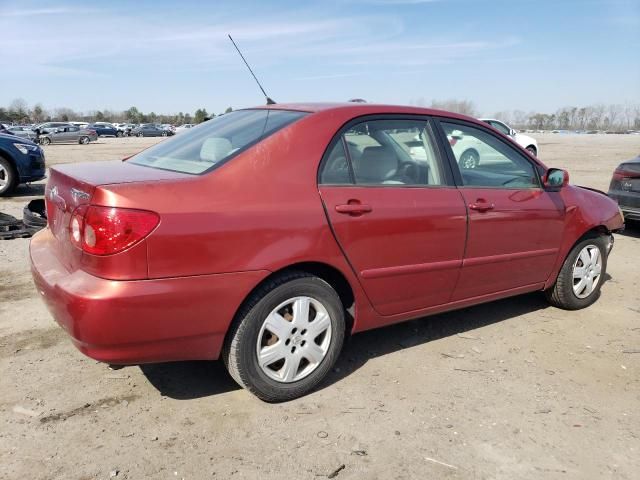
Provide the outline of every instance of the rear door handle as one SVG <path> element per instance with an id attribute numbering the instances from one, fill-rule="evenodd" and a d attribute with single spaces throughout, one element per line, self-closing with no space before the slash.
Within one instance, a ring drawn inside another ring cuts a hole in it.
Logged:
<path id="1" fill-rule="evenodd" d="M 366 204 L 352 203 L 347 204 L 336 205 L 335 209 L 337 213 L 352 215 L 360 215 L 365 213 L 369 213 L 372 211 L 372 207 Z"/>
<path id="2" fill-rule="evenodd" d="M 491 203 L 491 204 L 487 203 L 484 201 L 479 200 L 475 203 L 473 203 L 469 204 L 469 208 L 476 211 L 483 212 L 487 211 L 492 210 L 495 208 L 495 204 Z"/>

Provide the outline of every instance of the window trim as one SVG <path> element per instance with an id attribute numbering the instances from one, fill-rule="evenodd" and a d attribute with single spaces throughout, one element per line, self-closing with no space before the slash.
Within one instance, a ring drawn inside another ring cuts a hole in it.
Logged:
<path id="1" fill-rule="evenodd" d="M 443 151 L 439 141 L 438 129 L 434 124 L 434 118 L 428 115 L 412 114 L 367 114 L 352 118 L 341 126 L 332 137 L 324 151 L 317 170 L 316 183 L 318 187 L 324 186 L 348 188 L 417 188 L 427 189 L 456 187 L 455 180 L 446 155 Z M 426 129 L 432 141 L 437 161 L 441 169 L 443 183 L 439 185 L 417 184 L 408 185 L 394 184 L 356 184 L 350 153 L 343 134 L 357 124 L 378 120 L 421 121 L 427 125 Z M 328 159 L 329 155 L 337 142 L 337 138 L 342 139 L 343 147 L 349 168 L 351 184 L 336 183 L 321 183 L 321 173 Z"/>
<path id="2" fill-rule="evenodd" d="M 466 189 L 472 188 L 477 189 L 514 190 L 544 190 L 542 179 L 544 173 L 544 169 L 539 163 L 535 162 L 527 155 L 520 151 L 521 147 L 513 142 L 505 141 L 501 134 L 497 136 L 492 126 L 488 124 L 484 125 L 449 117 L 434 117 L 434 121 L 441 141 L 443 143 L 448 161 L 453 172 L 455 183 L 457 188 Z M 524 187 L 486 186 L 464 185 L 460 169 L 452 149 L 448 141 L 443 127 L 442 122 L 464 126 L 478 129 L 491 136 L 508 147 L 517 155 L 531 165 L 538 180 L 538 187 Z"/>

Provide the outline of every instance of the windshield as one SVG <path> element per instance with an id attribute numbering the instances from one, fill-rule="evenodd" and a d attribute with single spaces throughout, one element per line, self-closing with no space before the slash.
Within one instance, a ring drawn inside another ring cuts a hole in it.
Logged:
<path id="1" fill-rule="evenodd" d="M 225 114 L 195 126 L 132 157 L 129 161 L 135 164 L 140 165 L 192 174 L 200 174 L 210 170 L 284 127 L 306 115 L 302 112 L 279 110 L 256 109 L 254 110 L 240 110 Z"/>

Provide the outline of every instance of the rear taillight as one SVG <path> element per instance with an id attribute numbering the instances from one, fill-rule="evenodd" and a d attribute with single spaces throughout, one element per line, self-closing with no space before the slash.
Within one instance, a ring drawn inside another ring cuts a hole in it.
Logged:
<path id="1" fill-rule="evenodd" d="M 88 253 L 95 255 L 108 255 L 120 252 L 132 246 L 147 237 L 156 227 L 160 221 L 159 214 L 150 211 L 89 205 L 91 206 L 79 206 L 73 213 L 69 226 L 69 236 L 72 243 L 79 248 Z"/>

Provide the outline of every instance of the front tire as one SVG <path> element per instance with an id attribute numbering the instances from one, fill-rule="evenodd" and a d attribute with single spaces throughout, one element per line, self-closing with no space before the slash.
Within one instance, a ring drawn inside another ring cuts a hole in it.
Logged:
<path id="1" fill-rule="evenodd" d="M 236 382 L 264 401 L 271 402 L 287 401 L 304 395 L 313 389 L 326 376 L 337 360 L 344 342 L 345 326 L 344 308 L 335 290 L 324 280 L 303 272 L 293 272 L 272 279 L 252 294 L 240 311 L 230 329 L 222 356 L 229 372 Z"/>
<path id="2" fill-rule="evenodd" d="M 47 137 L 45 137 L 41 139 L 40 142 L 42 145 L 49 145 L 51 143 L 51 139 Z"/>
<path id="3" fill-rule="evenodd" d="M 138 133 L 137 136 L 141 138 L 142 137 L 144 136 L 143 133 Z"/>
<path id="4" fill-rule="evenodd" d="M 607 242 L 605 237 L 601 235 L 589 235 L 574 246 L 565 260 L 553 287 L 544 292 L 548 300 L 553 306 L 568 310 L 576 310 L 585 308 L 594 303 L 600 297 L 600 290 L 606 274 L 607 258 Z"/>
<path id="5" fill-rule="evenodd" d="M 2 157 L 0 157 L 0 197 L 10 194 L 14 190 L 17 185 L 18 181 L 18 177 L 16 172 L 13 166 L 9 161 Z"/>
<path id="6" fill-rule="evenodd" d="M 123 136 L 123 132 L 122 131 L 118 131 L 116 134 L 117 139 L 118 138 L 121 138 Z"/>
<path id="7" fill-rule="evenodd" d="M 531 146 L 526 147 L 526 149 L 529 153 L 535 157 L 537 156 L 537 150 L 533 145 L 529 145 Z"/>

